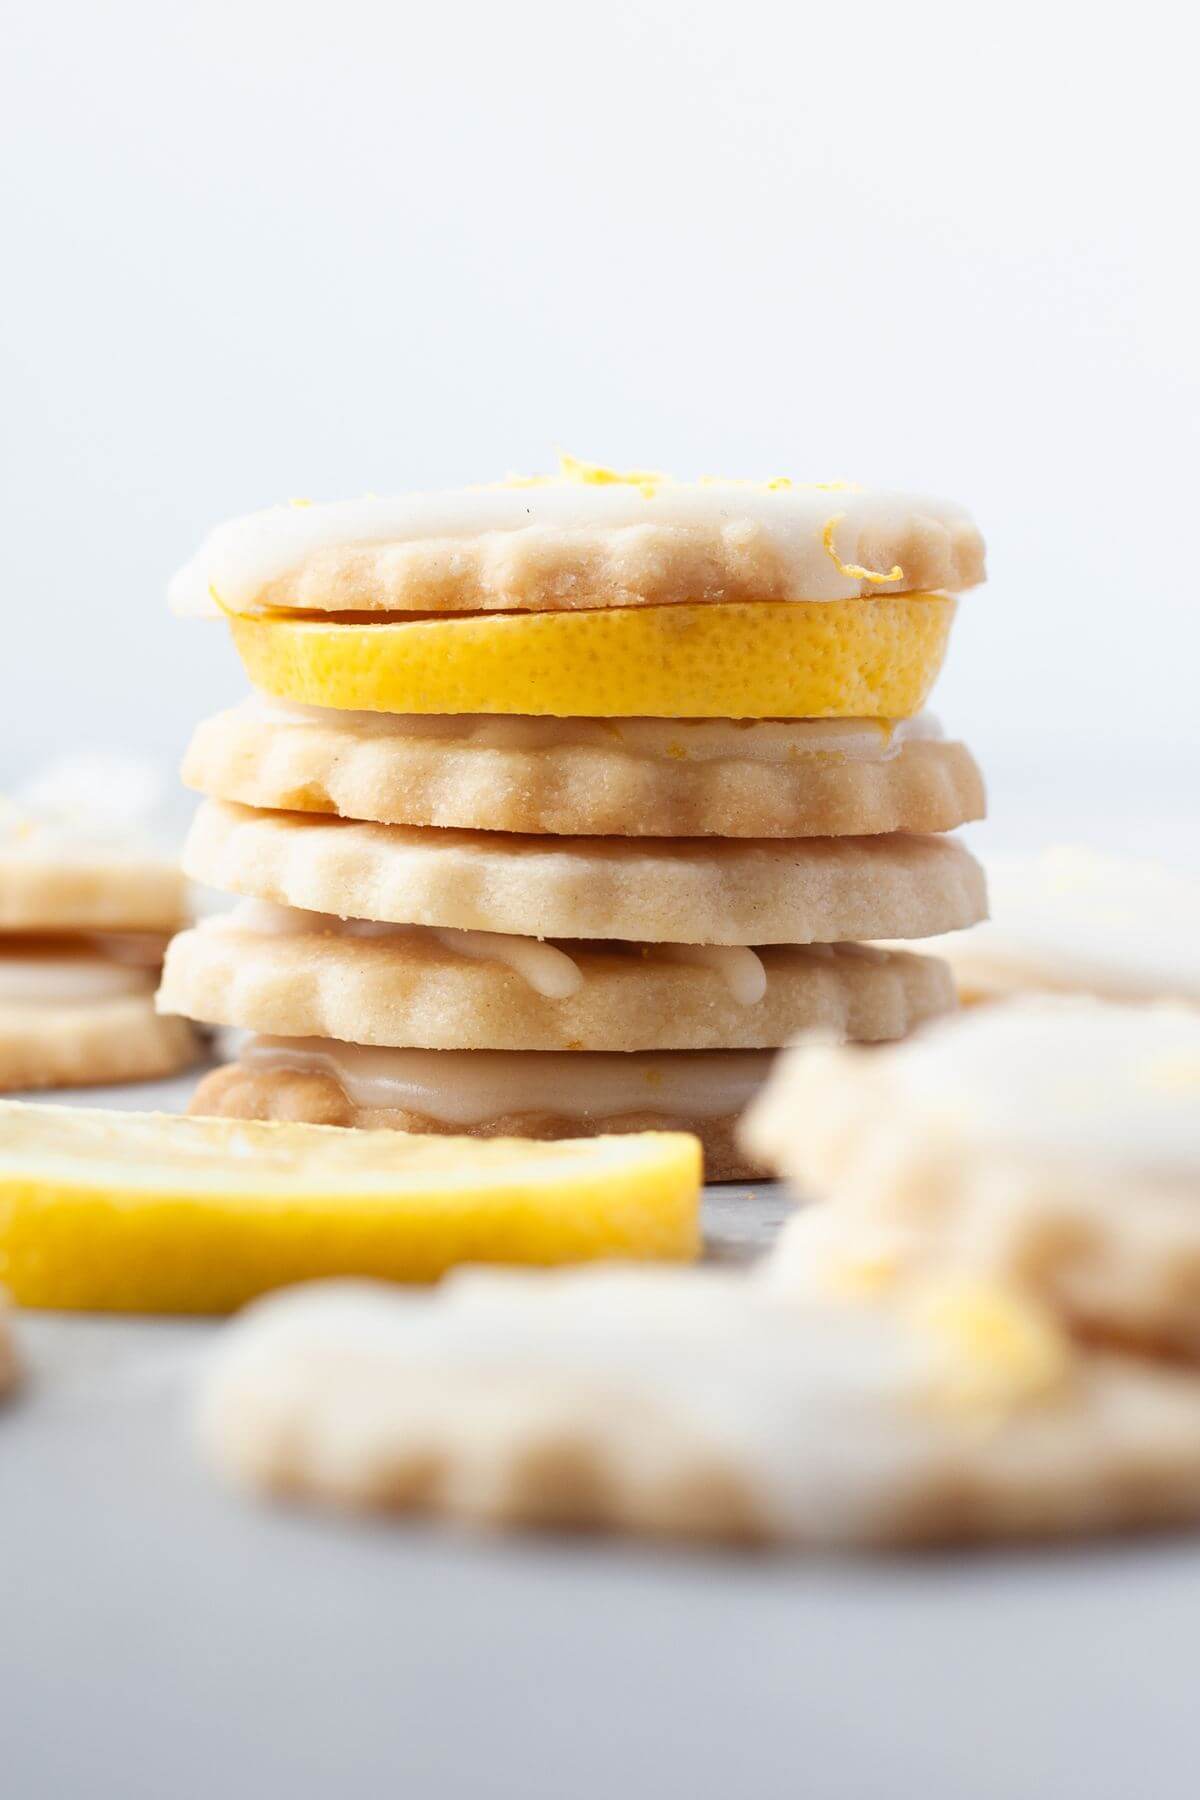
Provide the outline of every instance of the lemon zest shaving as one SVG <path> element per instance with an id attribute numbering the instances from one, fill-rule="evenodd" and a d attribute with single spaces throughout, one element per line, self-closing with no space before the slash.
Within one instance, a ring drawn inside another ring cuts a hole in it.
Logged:
<path id="1" fill-rule="evenodd" d="M 309 508 L 314 504 L 310 497 L 289 497 L 288 505 L 293 508 L 300 509 Z"/>
<path id="2" fill-rule="evenodd" d="M 668 478 L 660 472 L 644 470 L 621 471 L 584 461 L 559 450 L 559 479 L 584 485 L 623 485 L 637 487 L 645 497 L 651 497 Z"/>
<path id="3" fill-rule="evenodd" d="M 939 1389 L 941 1401 L 953 1408 L 986 1415 L 1043 1396 L 1059 1388 L 1071 1369 L 1070 1346 L 1049 1311 L 1031 1298 L 1012 1289 L 967 1277 L 930 1277 L 908 1295 L 904 1310 L 911 1328 L 941 1347 L 949 1363 Z"/>
<path id="4" fill-rule="evenodd" d="M 904 573 L 900 565 L 894 565 L 889 572 L 872 571 L 863 566 L 844 562 L 837 553 L 833 540 L 836 527 L 846 517 L 844 513 L 834 514 L 826 523 L 822 535 L 823 547 L 843 576 L 864 580 L 871 583 L 885 583 L 904 579 Z"/>

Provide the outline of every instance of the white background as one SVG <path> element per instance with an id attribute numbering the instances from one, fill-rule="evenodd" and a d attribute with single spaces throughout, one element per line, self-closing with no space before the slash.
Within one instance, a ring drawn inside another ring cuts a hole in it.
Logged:
<path id="1" fill-rule="evenodd" d="M 845 477 L 946 493 L 970 503 L 989 537 L 993 581 L 966 600 L 936 708 L 993 769 L 1000 813 L 1051 836 L 1096 835 L 1120 786 L 1121 834 L 1158 842 L 1157 818 L 1188 808 L 1199 771 L 1200 532 L 1196 504 L 1199 383 L 1194 46 L 1176 35 L 1183 8 L 668 3 L 428 5 L 127 2 L 25 6 L 0 57 L 0 161 L 4 170 L 2 463 L 4 668 L 0 778 L 74 743 L 176 756 L 192 721 L 242 686 L 221 629 L 171 621 L 162 606 L 164 580 L 214 520 L 279 499 L 450 484 L 549 466 L 556 444 L 595 460 L 697 473 Z"/>

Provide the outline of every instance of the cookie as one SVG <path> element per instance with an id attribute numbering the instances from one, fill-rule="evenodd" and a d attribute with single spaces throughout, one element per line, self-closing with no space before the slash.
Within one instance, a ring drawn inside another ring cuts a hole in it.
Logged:
<path id="1" fill-rule="evenodd" d="M 1057 847 L 1038 856 L 990 858 L 987 864 L 992 903 L 990 920 L 939 945 L 954 969 L 963 999 L 972 1002 L 1031 992 L 1075 992 L 1115 1000 L 1178 999 L 1200 1004 L 1200 879 L 1162 865 L 1111 856 L 1079 848 Z"/>
<path id="2" fill-rule="evenodd" d="M 404 1131 L 412 1133 L 546 1141 L 645 1131 L 686 1131 L 701 1140 L 705 1177 L 709 1182 L 754 1179 L 764 1173 L 736 1143 L 737 1119 L 766 1079 L 772 1053 L 751 1051 L 636 1054 L 380 1050 L 329 1041 L 256 1038 L 243 1047 L 240 1062 L 211 1071 L 198 1086 L 189 1109 L 192 1114 Z"/>
<path id="3" fill-rule="evenodd" d="M 570 835 L 771 837 L 864 836 L 897 831 L 938 834 L 984 815 L 983 781 L 967 747 L 945 739 L 928 715 L 911 721 L 683 721 L 373 714 L 301 707 L 255 699 L 199 725 L 184 761 L 184 782 L 210 796 L 259 808 L 320 813 L 384 823 Z"/>
<path id="4" fill-rule="evenodd" d="M 1200 1014 L 1188 1007 L 1115 1005 L 1081 998 L 1040 997 L 967 1011 L 897 1046 L 870 1053 L 812 1043 L 789 1051 L 743 1126 L 745 1148 L 821 1203 L 794 1220 L 777 1250 L 774 1280 L 801 1291 L 827 1285 L 886 1284 L 915 1269 L 960 1268 L 1018 1284 L 1051 1305 L 1080 1333 L 1200 1357 Z"/>
<path id="5" fill-rule="evenodd" d="M 455 1276 L 429 1297 L 351 1283 L 309 1289 L 260 1303 L 227 1330 L 203 1388 L 198 1431 L 206 1456 L 233 1482 L 263 1494 L 394 1514 L 431 1513 L 475 1527 L 614 1529 L 660 1537 L 817 1547 L 871 1547 L 1078 1533 L 1200 1519 L 1200 1377 L 1128 1357 L 1078 1352 L 1034 1303 L 1000 1289 L 945 1283 L 920 1288 L 893 1302 L 790 1305 L 744 1274 L 598 1269 L 532 1275 L 480 1271 Z"/>
<path id="6" fill-rule="evenodd" d="M 15 1004 L 0 1000 L 0 1092 L 150 1080 L 175 1074 L 193 1065 L 201 1055 L 201 1041 L 185 1020 L 157 1014 L 152 991 L 142 995 L 128 995 L 83 1003 Z"/>
<path id="7" fill-rule="evenodd" d="M 9 1319 L 9 1309 L 2 1291 L 0 1289 L 0 1399 L 13 1391 L 20 1381 L 21 1367 L 16 1345 Z"/>
<path id="8" fill-rule="evenodd" d="M 47 844 L 34 834 L 28 840 L 0 837 L 0 932 L 132 931 L 169 933 L 187 921 L 188 909 L 185 881 L 175 862 L 160 857 L 108 852 L 104 849 Z"/>
<path id="9" fill-rule="evenodd" d="M 335 1038 L 363 1044 L 449 1049 L 558 1050 L 730 1049 L 776 1047 L 802 1031 L 816 1028 L 861 1041 L 892 1038 L 955 1004 L 946 965 L 924 957 L 846 945 L 763 948 L 539 941 L 532 939 L 420 927 L 369 927 L 249 903 L 173 940 L 159 997 L 162 1009 L 213 1023 L 295 1037 Z"/>
<path id="10" fill-rule="evenodd" d="M 358 823 L 317 816 L 260 812 L 224 802 L 207 801 L 197 815 L 183 857 L 191 877 L 225 891 L 340 916 L 545 937 L 613 938 L 660 943 L 758 945 L 921 937 L 963 926 L 984 916 L 986 901 L 982 872 L 967 851 L 951 839 L 915 836 L 800 840 L 638 840 L 607 838 L 557 839 Z"/>
<path id="11" fill-rule="evenodd" d="M 924 705 L 946 653 L 957 601 L 946 595 L 917 592 L 852 601 L 723 604 L 410 619 L 385 622 L 279 614 L 231 619 L 232 640 L 254 688 L 288 702 L 401 714 L 500 714 L 578 717 L 820 718 L 834 716 L 892 719 L 914 715 Z"/>
<path id="12" fill-rule="evenodd" d="M 886 590 L 965 589 L 985 579 L 983 539 L 963 508 L 919 496 L 863 490 L 845 483 L 806 485 L 787 481 L 682 483 L 640 473 L 628 478 L 566 460 L 558 480 L 519 481 L 439 493 L 276 507 L 219 526 L 171 583 L 170 602 L 182 614 L 215 615 L 219 606 L 242 612 L 270 608 L 347 612 L 470 612 L 522 609 L 574 610 L 687 602 L 844 599 Z"/>

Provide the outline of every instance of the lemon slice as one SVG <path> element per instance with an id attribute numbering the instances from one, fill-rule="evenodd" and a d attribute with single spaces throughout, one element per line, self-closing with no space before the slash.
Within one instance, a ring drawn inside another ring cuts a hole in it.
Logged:
<path id="1" fill-rule="evenodd" d="M 906 593 L 845 601 L 716 603 L 410 620 L 360 625 L 284 615 L 230 618 L 234 642 L 254 686 L 277 698 L 335 708 L 398 713 L 500 713 L 570 717 L 908 717 L 920 710 L 941 667 L 956 602 L 948 595 Z"/>
<path id="2" fill-rule="evenodd" d="M 684 1133 L 646 1133 L 556 1142 L 410 1136 L 402 1133 L 27 1105 L 0 1102 L 0 1285 L 25 1306 L 102 1310 L 200 1313 L 228 1311 L 267 1289 L 322 1276 L 357 1274 L 409 1282 L 430 1281 L 461 1262 L 552 1264 L 605 1258 L 689 1260 L 698 1252 L 699 1141 Z"/>

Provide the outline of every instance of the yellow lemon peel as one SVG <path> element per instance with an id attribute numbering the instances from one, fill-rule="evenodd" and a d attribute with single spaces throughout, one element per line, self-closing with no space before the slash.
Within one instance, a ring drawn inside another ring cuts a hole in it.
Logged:
<path id="1" fill-rule="evenodd" d="M 1060 1387 L 1071 1366 L 1071 1348 L 1049 1311 L 1027 1296 L 994 1283 L 967 1277 L 933 1277 L 917 1285 L 905 1300 L 903 1311 L 911 1327 L 946 1354 L 947 1366 L 937 1397 L 952 1408 L 986 1414 L 1041 1397 Z"/>
<path id="2" fill-rule="evenodd" d="M 691 1261 L 697 1256 L 701 1155 L 699 1141 L 681 1133 L 646 1133 L 558 1142 L 411 1136 L 394 1132 L 0 1103 L 0 1279 L 21 1306 L 123 1311 L 210 1312 L 228 1311 L 271 1287 L 350 1274 L 396 1281 L 431 1281 L 466 1260 L 547 1265 L 603 1258 Z"/>
<path id="3" fill-rule="evenodd" d="M 844 562 L 838 554 L 833 541 L 836 526 L 846 517 L 844 513 L 834 514 L 827 522 L 822 533 L 822 545 L 843 576 L 873 583 L 886 583 L 903 579 L 904 572 L 897 563 L 888 572 L 873 571 L 863 566 Z"/>
<path id="4" fill-rule="evenodd" d="M 400 713 L 503 713 L 582 717 L 812 718 L 816 717 L 903 718 L 920 711 L 940 667 L 956 605 L 950 596 L 890 594 L 826 602 L 733 602 L 425 619 L 361 625 L 274 613 L 231 617 L 233 640 L 254 686 L 281 699 L 345 709 Z"/>

